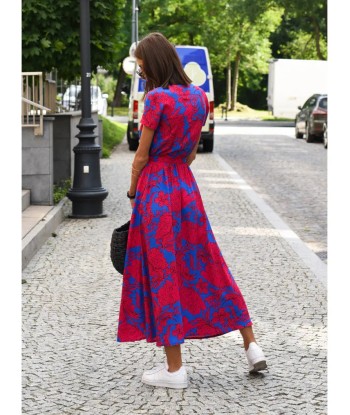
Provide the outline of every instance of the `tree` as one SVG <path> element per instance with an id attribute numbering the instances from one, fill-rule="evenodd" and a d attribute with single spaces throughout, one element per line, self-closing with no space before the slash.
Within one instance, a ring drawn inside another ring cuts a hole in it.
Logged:
<path id="1" fill-rule="evenodd" d="M 142 0 L 141 4 L 140 23 L 139 28 L 141 38 L 148 33 L 156 31 L 160 32 L 168 38 L 172 42 L 178 44 L 200 45 L 202 42 L 202 34 L 205 30 L 208 18 L 206 6 L 206 0 L 165 0 L 160 2 L 159 0 Z"/>
<path id="2" fill-rule="evenodd" d="M 71 80 L 80 75 L 80 35 L 79 31 L 80 23 L 79 1 L 71 0 L 22 0 L 22 71 L 39 71 L 50 72 L 53 67 L 57 69 L 61 77 L 67 80 Z M 109 1 L 90 1 L 91 31 L 91 66 L 94 73 L 98 65 L 112 71 L 115 66 L 115 61 L 118 50 L 123 47 L 123 41 L 119 37 L 119 31 L 122 25 L 123 11 L 125 0 L 113 0 Z"/>
<path id="3" fill-rule="evenodd" d="M 126 6 L 123 11 L 123 21 L 119 33 L 122 45 L 116 54 L 116 63 L 113 73 L 112 71 L 113 76 L 117 78 L 117 80 L 112 103 L 112 110 L 113 112 L 113 107 L 117 107 L 121 106 L 122 100 L 122 95 L 121 95 L 127 76 L 122 67 L 123 61 L 129 54 L 129 50 L 131 45 L 132 39 L 131 32 L 132 34 L 132 6 L 131 1 L 127 2 Z"/>
<path id="4" fill-rule="evenodd" d="M 214 83 L 223 87 L 223 73 L 226 78 L 226 101 L 235 109 L 238 95 L 238 86 L 244 86 L 252 90 L 260 91 L 267 78 L 268 68 L 268 61 L 272 56 L 272 41 L 276 51 L 276 40 L 278 44 L 278 50 L 290 58 L 316 59 L 326 56 L 327 40 L 326 32 L 327 22 L 327 0 L 311 0 L 307 3 L 303 0 L 215 0 L 165 0 L 161 2 L 157 0 L 142 0 L 142 10 L 140 16 L 140 31 L 141 35 L 154 31 L 160 31 L 171 41 L 178 44 L 204 45 L 208 47 L 213 70 L 215 74 Z M 231 66 L 234 72 L 231 78 Z M 284 27 L 287 21 L 289 28 Z"/>
<path id="5" fill-rule="evenodd" d="M 269 0 L 218 0 L 214 2 L 210 0 L 166 0 L 161 3 L 157 0 L 142 0 L 142 11 L 140 15 L 140 31 L 142 35 L 154 31 L 160 31 L 171 41 L 178 44 L 204 45 L 208 47 L 213 70 L 220 78 L 220 72 L 226 71 L 227 85 L 227 100 L 234 108 L 236 104 L 240 70 L 241 67 L 245 79 L 252 87 L 257 87 L 262 74 L 267 73 L 268 67 L 267 61 L 271 56 L 269 37 L 270 33 L 276 29 L 280 22 L 282 9 Z M 234 70 L 233 83 L 231 83 L 231 67 L 234 61 Z M 232 99 L 230 98 L 232 85 Z"/>
<path id="6" fill-rule="evenodd" d="M 316 59 L 323 60 L 327 59 L 327 0 L 310 0 L 306 2 L 303 0 L 276 0 L 276 3 L 284 9 L 282 24 L 277 32 L 272 38 L 274 42 L 276 52 L 279 56 L 300 59 Z"/>
<path id="7" fill-rule="evenodd" d="M 271 51 L 269 37 L 280 23 L 283 10 L 269 1 L 257 0 L 220 0 L 214 3 L 206 2 L 211 18 L 210 29 L 204 36 L 205 42 L 211 45 L 211 52 L 214 57 L 213 61 L 218 63 L 222 68 L 226 67 L 227 79 L 227 88 L 226 101 L 229 109 L 236 109 L 238 86 L 240 82 L 240 73 L 242 69 L 245 80 L 253 88 L 258 88 L 262 74 L 266 74 L 268 70 L 268 60 L 271 56 Z M 234 72 L 231 83 L 231 67 L 234 63 Z"/>

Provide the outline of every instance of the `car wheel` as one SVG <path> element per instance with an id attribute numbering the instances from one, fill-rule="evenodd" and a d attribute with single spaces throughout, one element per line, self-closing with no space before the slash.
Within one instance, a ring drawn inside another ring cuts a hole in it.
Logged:
<path id="1" fill-rule="evenodd" d="M 298 128 L 297 127 L 296 125 L 295 127 L 295 138 L 296 138 L 298 139 L 303 138 L 303 133 L 300 133 Z"/>
<path id="2" fill-rule="evenodd" d="M 325 127 L 323 135 L 323 140 L 324 148 L 327 149 L 328 147 L 328 132 L 327 127 Z"/>
<path id="3" fill-rule="evenodd" d="M 127 130 L 127 137 L 128 141 L 129 141 L 131 137 L 131 133 L 130 126 L 128 123 Z"/>
<path id="4" fill-rule="evenodd" d="M 213 139 L 205 139 L 207 140 L 203 140 L 203 151 L 206 152 L 211 152 L 213 151 L 214 141 Z"/>
<path id="5" fill-rule="evenodd" d="M 309 124 L 307 124 L 305 130 L 306 131 L 305 134 L 305 141 L 308 143 L 312 142 L 314 138 L 314 134 L 313 136 L 310 132 L 310 129 Z"/>

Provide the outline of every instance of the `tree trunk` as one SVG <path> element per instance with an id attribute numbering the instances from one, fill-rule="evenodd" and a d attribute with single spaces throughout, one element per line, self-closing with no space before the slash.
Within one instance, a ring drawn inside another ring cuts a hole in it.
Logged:
<path id="1" fill-rule="evenodd" d="M 120 107 L 121 105 L 121 94 L 123 85 L 126 77 L 126 73 L 124 71 L 122 66 L 123 62 L 123 60 L 122 59 L 119 66 L 119 70 L 118 77 L 116 87 L 112 104 L 113 107 Z"/>
<path id="2" fill-rule="evenodd" d="M 233 110 L 236 110 L 237 98 L 238 84 L 239 72 L 239 68 L 241 57 L 241 56 L 240 52 L 237 52 L 235 59 L 234 72 L 232 90 L 232 102 L 231 106 Z"/>
<path id="3" fill-rule="evenodd" d="M 228 53 L 227 70 L 227 76 L 226 95 L 226 101 L 227 111 L 231 110 L 231 70 L 230 53 Z"/>
<path id="4" fill-rule="evenodd" d="M 313 23 L 314 30 L 316 49 L 317 55 L 319 60 L 325 60 L 325 58 L 322 53 L 320 47 L 320 29 L 318 23 L 315 18 L 312 19 Z"/>

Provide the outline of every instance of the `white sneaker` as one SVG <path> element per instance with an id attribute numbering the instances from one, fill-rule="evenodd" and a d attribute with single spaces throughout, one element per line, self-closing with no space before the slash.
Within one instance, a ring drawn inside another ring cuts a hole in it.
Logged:
<path id="1" fill-rule="evenodd" d="M 177 372 L 169 372 L 167 369 L 165 364 L 162 364 L 150 370 L 144 371 L 142 378 L 142 382 L 148 385 L 161 387 L 165 387 L 177 389 L 188 388 L 188 381 L 186 368 L 183 365 Z"/>
<path id="2" fill-rule="evenodd" d="M 249 345 L 248 349 L 245 353 L 248 361 L 249 369 L 249 373 L 258 373 L 259 371 L 267 369 L 266 359 L 262 350 L 255 342 L 251 342 Z"/>
<path id="3" fill-rule="evenodd" d="M 143 374 L 144 375 L 149 376 L 147 375 L 151 375 L 156 372 L 160 369 L 164 367 L 165 366 L 167 370 L 168 368 L 167 362 L 163 363 L 160 363 L 156 364 L 156 366 L 151 369 L 145 370 Z"/>

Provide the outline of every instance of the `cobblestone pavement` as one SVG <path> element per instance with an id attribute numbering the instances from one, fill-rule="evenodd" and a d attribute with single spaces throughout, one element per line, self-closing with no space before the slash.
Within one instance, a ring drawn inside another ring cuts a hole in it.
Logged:
<path id="1" fill-rule="evenodd" d="M 109 244 L 113 228 L 129 219 L 131 211 L 125 194 L 129 184 L 129 169 L 134 153 L 128 152 L 125 140 L 109 159 L 101 160 L 102 184 L 110 193 L 104 203 L 106 218 L 85 220 L 67 219 L 56 230 L 57 237 L 51 237 L 35 256 L 23 272 L 23 349 L 23 413 L 33 415 L 103 415 L 126 414 L 174 415 L 209 414 L 213 415 L 326 414 L 327 398 L 327 339 L 326 320 L 327 314 L 326 289 L 314 276 L 289 246 L 239 188 L 231 186 L 222 187 L 222 183 L 229 179 L 227 172 L 223 171 L 212 154 L 199 154 L 192 165 L 214 233 L 225 258 L 244 295 L 252 318 L 257 339 L 268 359 L 269 370 L 257 376 L 249 375 L 242 342 L 239 331 L 211 339 L 186 341 L 183 349 L 184 361 L 190 372 L 190 387 L 185 390 L 162 389 L 143 385 L 140 380 L 143 370 L 164 359 L 163 349 L 145 342 L 119 343 L 115 342 L 122 280 L 114 270 L 109 259 Z"/>
<path id="2" fill-rule="evenodd" d="M 306 143 L 304 139 L 294 139 L 294 127 L 271 127 L 262 127 L 264 123 L 254 122 L 224 121 L 218 120 L 216 128 L 216 134 L 215 151 L 219 152 L 230 165 L 241 174 L 244 178 L 289 225 L 308 246 L 312 250 L 327 264 L 327 153 L 320 140 L 312 143 Z"/>

